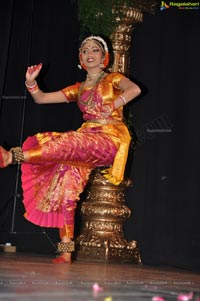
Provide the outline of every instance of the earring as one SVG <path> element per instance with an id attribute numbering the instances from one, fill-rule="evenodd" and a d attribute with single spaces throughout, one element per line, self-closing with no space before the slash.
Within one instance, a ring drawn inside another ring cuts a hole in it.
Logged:
<path id="1" fill-rule="evenodd" d="M 99 67 L 102 69 L 106 68 L 105 67 L 103 63 L 102 63 L 98 65 L 100 66 Z"/>
<path id="2" fill-rule="evenodd" d="M 82 67 L 79 63 L 77 66 L 81 71 Z"/>

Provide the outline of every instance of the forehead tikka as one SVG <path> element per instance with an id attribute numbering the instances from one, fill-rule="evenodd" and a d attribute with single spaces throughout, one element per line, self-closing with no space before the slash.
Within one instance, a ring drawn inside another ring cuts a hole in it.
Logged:
<path id="1" fill-rule="evenodd" d="M 82 41 L 81 45 L 79 49 L 80 52 L 82 48 L 86 42 L 94 40 L 94 41 L 98 41 L 99 42 L 103 45 L 105 52 L 108 52 L 108 48 L 107 44 L 104 39 L 99 36 L 92 36 L 88 37 Z"/>

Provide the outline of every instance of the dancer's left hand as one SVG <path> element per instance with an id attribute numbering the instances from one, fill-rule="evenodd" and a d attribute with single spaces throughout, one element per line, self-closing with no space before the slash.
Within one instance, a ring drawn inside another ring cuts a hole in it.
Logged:
<path id="1" fill-rule="evenodd" d="M 103 118 L 107 118 L 107 117 L 111 116 L 114 110 L 114 104 L 112 103 L 104 105 L 103 105 L 101 109 L 101 115 Z"/>

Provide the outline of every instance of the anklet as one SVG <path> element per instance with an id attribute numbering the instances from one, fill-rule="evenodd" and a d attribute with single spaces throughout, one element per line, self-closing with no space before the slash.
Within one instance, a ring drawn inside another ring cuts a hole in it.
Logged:
<path id="1" fill-rule="evenodd" d="M 58 245 L 58 252 L 65 252 L 70 253 L 74 251 L 75 250 L 75 246 L 74 241 L 70 241 L 72 242 L 65 242 L 67 243 L 59 242 Z"/>
<path id="2" fill-rule="evenodd" d="M 24 161 L 24 157 L 23 152 L 21 147 L 13 147 L 15 148 L 11 148 L 10 150 L 12 154 L 12 164 L 19 164 Z"/>

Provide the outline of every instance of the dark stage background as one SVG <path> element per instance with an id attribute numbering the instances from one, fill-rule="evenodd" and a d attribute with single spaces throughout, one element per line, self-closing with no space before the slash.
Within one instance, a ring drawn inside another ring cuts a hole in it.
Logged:
<path id="1" fill-rule="evenodd" d="M 137 139 L 137 150 L 131 151 L 126 173 L 133 179 L 133 185 L 126 193 L 127 206 L 132 209 L 132 215 L 123 228 L 127 240 L 137 240 L 140 250 L 143 264 L 152 265 L 167 265 L 196 270 L 200 268 L 200 260 L 199 201 L 200 197 L 199 174 L 200 163 L 198 157 L 200 151 L 199 130 L 199 80 L 200 64 L 199 60 L 200 46 L 200 17 L 199 10 L 181 10 L 170 8 L 162 11 L 158 9 L 155 15 L 144 14 L 144 21 L 136 26 L 133 33 L 131 56 L 131 77 L 142 87 L 142 95 L 135 101 L 128 105 L 132 116 L 131 120 Z M 27 136 L 44 131 L 66 131 L 80 126 L 82 118 L 75 104 L 37 105 L 27 93 L 24 84 L 24 77 L 27 65 L 43 62 L 44 68 L 38 80 L 41 88 L 45 91 L 54 91 L 82 79 L 84 75 L 78 68 L 79 26 L 75 1 L 26 0 L 7 0 L 0 2 L 0 144 L 7 148 L 21 144 Z M 16 245 L 19 251 L 47 253 L 54 252 L 56 243 L 58 239 L 57 230 L 37 227 L 26 221 L 23 216 L 22 194 L 20 179 L 20 169 L 15 166 L 0 170 L 0 243 L 11 242 Z"/>

